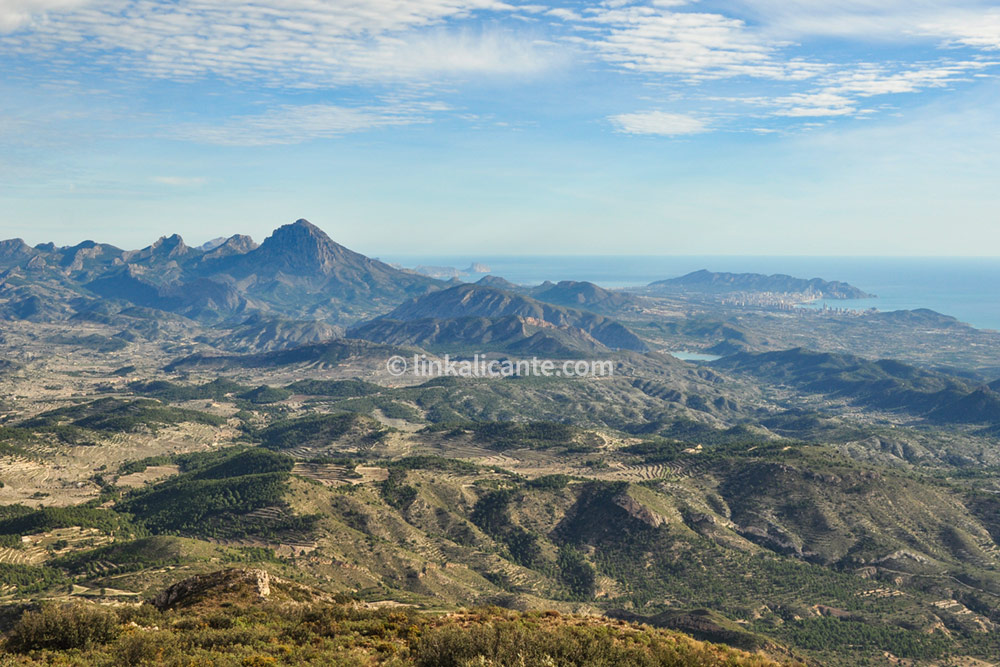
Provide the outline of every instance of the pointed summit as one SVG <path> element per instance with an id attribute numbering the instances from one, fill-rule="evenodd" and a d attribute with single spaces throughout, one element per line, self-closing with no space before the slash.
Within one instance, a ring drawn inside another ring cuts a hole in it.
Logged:
<path id="1" fill-rule="evenodd" d="M 276 229 L 270 238 L 281 237 L 290 238 L 313 239 L 318 243 L 323 243 L 325 242 L 334 243 L 330 237 L 320 228 L 305 219 L 298 219 L 293 223 L 284 225 Z"/>
<path id="2" fill-rule="evenodd" d="M 153 263 L 166 260 L 172 260 L 182 257 L 188 253 L 189 249 L 177 233 L 170 236 L 163 236 L 151 245 L 141 249 L 124 253 L 123 260 L 129 263 Z"/>
<path id="3" fill-rule="evenodd" d="M 325 233 L 305 218 L 300 218 L 290 225 L 286 225 L 286 227 L 300 227 L 311 230 L 314 230 L 319 233 L 325 235 Z"/>
<path id="4" fill-rule="evenodd" d="M 186 254 L 189 250 L 180 235 L 175 233 L 168 237 L 162 237 L 151 246 L 153 254 L 163 255 L 170 258 L 174 258 Z"/>
<path id="5" fill-rule="evenodd" d="M 371 260 L 336 243 L 322 230 L 305 219 L 300 219 L 295 222 L 278 228 L 265 240 L 254 254 L 256 263 L 264 262 L 270 271 L 278 271 L 291 275 L 313 275 L 318 273 L 329 276 L 346 267 L 362 268 L 372 264 Z"/>

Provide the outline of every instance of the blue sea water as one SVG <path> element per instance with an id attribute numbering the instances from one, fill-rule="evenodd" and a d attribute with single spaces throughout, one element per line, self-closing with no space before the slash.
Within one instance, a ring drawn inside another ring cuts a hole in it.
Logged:
<path id="1" fill-rule="evenodd" d="M 879 297 L 871 300 L 824 302 L 831 307 L 864 308 L 874 307 L 882 311 L 927 308 L 959 319 L 979 328 L 1000 330 L 1000 258 L 837 257 L 753 256 L 527 256 L 388 256 L 381 259 L 408 267 L 420 265 L 454 267 L 462 271 L 474 261 L 489 266 L 492 274 L 519 284 L 533 285 L 548 280 L 586 280 L 605 287 L 627 287 L 645 285 L 653 281 L 680 276 L 699 269 L 723 272 L 783 273 L 797 277 L 844 281 Z M 465 277 L 474 280 L 476 275 Z"/>

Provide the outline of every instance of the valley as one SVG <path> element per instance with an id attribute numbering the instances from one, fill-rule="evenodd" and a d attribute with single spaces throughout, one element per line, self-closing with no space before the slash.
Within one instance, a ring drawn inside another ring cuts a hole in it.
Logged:
<path id="1" fill-rule="evenodd" d="M 732 290 L 848 298 L 861 289 L 842 283 L 732 274 L 621 291 L 573 281 L 521 287 L 491 276 L 474 283 L 443 282 L 373 261 L 338 245 L 317 228 L 301 220 L 279 229 L 261 245 L 237 236 L 210 250 L 189 248 L 176 236 L 128 253 L 99 243 L 69 248 L 0 243 L 0 604 L 10 647 L 19 646 L 33 616 L 76 603 L 116 627 L 132 618 L 158 642 L 191 657 L 249 659 L 249 649 L 198 647 L 191 632 L 220 612 L 218 600 L 152 606 L 161 592 L 229 577 L 274 578 L 275 598 L 253 593 L 232 601 L 264 655 L 266 633 L 307 633 L 326 656 L 354 654 L 360 664 L 437 664 L 427 632 L 452 650 L 487 626 L 531 633 L 535 644 L 610 631 L 653 647 L 668 641 L 699 658 L 668 664 L 989 665 L 1000 655 L 1000 336 L 928 311 L 844 315 L 719 298 Z M 615 369 L 609 377 L 416 378 L 387 371 L 390 356 L 475 354 L 496 358 L 607 359 Z M 338 649 L 315 619 L 333 614 L 343 626 L 378 625 L 382 644 L 355 639 Z M 84 649 L 99 662 L 131 640 L 114 632 Z M 59 652 L 18 647 L 14 664 L 41 664 Z M 684 362 L 667 354 L 673 350 L 703 351 L 721 357 L 713 362 Z"/>

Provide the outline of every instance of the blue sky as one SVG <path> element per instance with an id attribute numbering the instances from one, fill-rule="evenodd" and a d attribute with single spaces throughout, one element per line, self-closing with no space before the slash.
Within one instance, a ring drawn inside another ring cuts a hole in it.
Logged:
<path id="1" fill-rule="evenodd" d="M 236 232 L 262 239 L 276 226 L 306 216 L 349 247 L 371 254 L 739 254 L 1000 255 L 1000 6 L 979 0 L 670 0 L 528 3 L 493 0 L 175 0 L 0 0 L 0 237 L 71 244 L 88 237 L 134 248 L 176 231 L 192 244 Z"/>

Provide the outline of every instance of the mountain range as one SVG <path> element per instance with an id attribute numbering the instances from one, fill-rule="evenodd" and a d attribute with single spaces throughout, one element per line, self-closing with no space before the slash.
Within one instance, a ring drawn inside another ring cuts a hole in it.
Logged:
<path id="1" fill-rule="evenodd" d="M 118 303 L 118 311 L 134 305 L 175 313 L 209 324 L 244 318 L 251 313 L 340 324 L 384 312 L 401 301 L 442 287 L 441 281 L 394 268 L 343 247 L 305 219 L 276 229 L 259 247 L 249 236 L 238 235 L 196 248 L 188 247 L 179 235 L 164 237 L 146 248 L 130 251 L 89 241 L 68 248 L 48 243 L 32 247 L 17 239 L 0 242 L 0 316 L 7 318 L 48 320 L 84 317 L 105 302 Z"/>
<path id="2" fill-rule="evenodd" d="M 260 246 L 248 236 L 238 235 L 189 248 L 178 234 L 161 238 L 148 247 L 131 251 L 89 241 L 68 248 L 49 243 L 31 247 L 18 238 L 0 243 L 0 318 L 48 322 L 78 320 L 121 326 L 125 336 L 156 334 L 161 322 L 177 316 L 204 327 L 196 339 L 227 352 L 256 353 L 324 342 L 347 335 L 379 343 L 436 347 L 446 346 L 554 356 L 601 353 L 616 349 L 645 352 L 648 345 L 619 322 L 588 310 L 610 313 L 634 306 L 636 296 L 609 291 L 591 283 L 570 281 L 525 288 L 490 275 L 475 284 L 447 283 L 375 260 L 340 246 L 316 226 L 302 219 L 276 229 Z"/>

